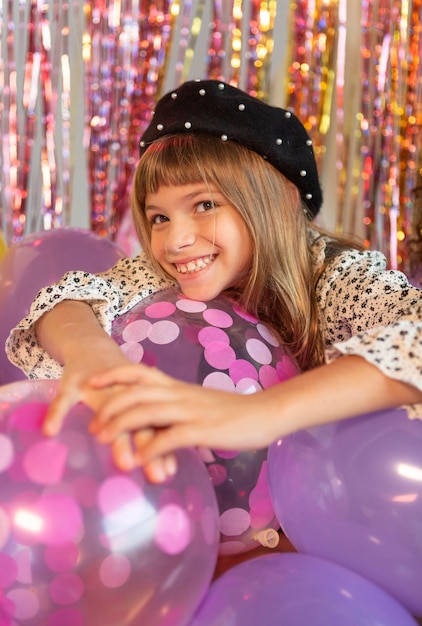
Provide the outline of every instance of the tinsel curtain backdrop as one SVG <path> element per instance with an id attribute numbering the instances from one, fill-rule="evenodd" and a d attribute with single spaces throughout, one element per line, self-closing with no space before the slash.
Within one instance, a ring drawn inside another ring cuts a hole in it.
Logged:
<path id="1" fill-rule="evenodd" d="M 319 222 L 330 229 L 363 237 L 367 246 L 383 250 L 391 266 L 412 272 L 419 262 L 422 235 L 421 200 L 422 161 L 421 140 L 422 114 L 422 0 L 168 0 L 0 0 L 0 113 L 1 135 L 0 164 L 0 232 L 9 246 L 31 232 L 66 226 L 84 226 L 119 243 L 129 255 L 138 250 L 128 210 L 128 191 L 137 157 L 139 136 L 148 123 L 155 99 L 188 78 L 205 77 L 223 79 L 275 105 L 291 108 L 305 124 L 314 142 L 326 201 Z"/>

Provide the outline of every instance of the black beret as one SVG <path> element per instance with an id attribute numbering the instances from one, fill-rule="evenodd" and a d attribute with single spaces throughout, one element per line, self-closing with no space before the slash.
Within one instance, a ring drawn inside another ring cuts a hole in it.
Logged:
<path id="1" fill-rule="evenodd" d="M 186 82 L 176 89 L 166 94 L 158 101 L 150 124 L 142 135 L 140 142 L 140 156 L 152 142 L 163 136 L 176 133 L 207 133 L 221 138 L 222 141 L 234 141 L 257 153 L 270 163 L 297 187 L 313 218 L 318 212 L 322 203 L 322 194 L 311 140 L 304 127 L 297 117 L 290 111 L 269 105 L 261 100 L 223 82 L 214 80 L 196 80 Z"/>

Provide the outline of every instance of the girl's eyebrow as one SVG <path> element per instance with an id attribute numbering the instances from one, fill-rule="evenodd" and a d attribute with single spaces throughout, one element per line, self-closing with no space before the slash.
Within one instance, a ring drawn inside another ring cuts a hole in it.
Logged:
<path id="1" fill-rule="evenodd" d="M 219 191 L 215 189 L 209 189 L 207 186 L 202 189 L 196 190 L 182 197 L 182 200 L 194 200 L 196 196 L 207 194 L 214 196 L 220 195 L 224 195 Z M 152 211 L 162 210 L 162 207 L 151 204 L 145 206 L 145 212 Z"/>

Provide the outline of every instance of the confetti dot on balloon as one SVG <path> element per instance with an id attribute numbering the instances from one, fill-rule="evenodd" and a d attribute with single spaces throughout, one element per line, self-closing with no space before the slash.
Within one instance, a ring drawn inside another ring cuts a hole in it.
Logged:
<path id="1" fill-rule="evenodd" d="M 244 378 L 239 381 L 236 386 L 236 392 L 245 395 L 254 393 L 262 390 L 261 385 L 256 381 L 252 379 L 248 378 Z"/>
<path id="2" fill-rule="evenodd" d="M 40 608 L 39 601 L 35 593 L 28 589 L 14 589 L 6 594 L 6 597 L 15 604 L 15 610 L 13 616 L 15 619 L 26 620 L 30 619 L 36 616 Z"/>
<path id="3" fill-rule="evenodd" d="M 249 313 L 243 310 L 236 305 L 233 306 L 233 311 L 241 318 L 245 320 L 254 324 L 258 324 L 258 320 L 256 317 Z"/>
<path id="4" fill-rule="evenodd" d="M 300 372 L 294 363 L 290 358 L 284 356 L 281 360 L 277 362 L 276 367 L 277 372 L 280 380 L 286 380 L 295 376 Z"/>
<path id="5" fill-rule="evenodd" d="M 166 320 L 162 320 L 153 324 L 150 330 L 148 338 L 152 343 L 161 345 L 165 345 L 170 343 L 176 340 L 180 333 L 180 329 L 178 325 L 171 321 Z"/>
<path id="6" fill-rule="evenodd" d="M 157 302 L 148 306 L 145 310 L 145 313 L 148 317 L 157 319 L 167 317 L 173 314 L 176 309 L 175 303 L 164 301 L 162 302 Z"/>
<path id="7" fill-rule="evenodd" d="M 280 380 L 276 369 L 270 365 L 263 365 L 259 371 L 259 379 L 261 384 L 264 389 L 268 388 L 277 384 Z"/>
<path id="8" fill-rule="evenodd" d="M 128 507 L 132 507 L 134 503 L 138 503 L 138 507 L 142 507 L 143 495 L 142 488 L 129 477 L 116 475 L 106 479 L 101 485 L 98 492 L 98 504 L 101 511 L 106 515 L 121 510 L 125 511 Z"/>
<path id="9" fill-rule="evenodd" d="M 84 591 L 84 585 L 80 577 L 76 574 L 72 572 L 67 572 L 58 575 L 51 582 L 49 590 L 51 599 L 58 605 L 69 605 L 78 602 L 82 596 Z"/>
<path id="10" fill-rule="evenodd" d="M 7 554 L 0 553 L 0 588 L 6 588 L 10 586 L 16 579 L 18 570 L 17 565 L 14 558 L 13 558 Z"/>
<path id="11" fill-rule="evenodd" d="M 80 508 L 74 499 L 65 494 L 57 493 L 47 493 L 41 497 L 35 509 L 35 515 L 39 517 L 42 523 L 39 534 L 39 539 L 47 545 L 53 545 L 62 544 L 76 539 L 79 535 L 82 528 L 82 514 Z"/>
<path id="12" fill-rule="evenodd" d="M 271 352 L 267 346 L 261 341 L 258 339 L 253 338 L 246 340 L 246 349 L 249 355 L 257 362 L 263 365 L 266 364 L 270 364 L 272 361 L 272 356 Z"/>
<path id="13" fill-rule="evenodd" d="M 189 518 L 184 510 L 178 506 L 169 504 L 158 511 L 158 517 L 155 535 L 155 541 L 162 551 L 168 554 L 178 554 L 184 551 L 188 545 L 191 538 L 191 524 Z"/>
<path id="14" fill-rule="evenodd" d="M 228 369 L 236 357 L 234 350 L 227 343 L 219 342 L 215 342 L 207 345 L 204 351 L 204 357 L 207 363 L 212 367 L 219 369 Z"/>
<path id="15" fill-rule="evenodd" d="M 274 520 L 275 522 L 274 511 L 271 503 L 266 509 L 266 511 L 264 507 L 258 510 L 251 508 L 250 513 L 250 524 L 251 528 L 260 529 L 269 525 Z M 280 525 L 275 521 L 277 529 Z"/>
<path id="16" fill-rule="evenodd" d="M 252 379 L 258 381 L 258 373 L 256 369 L 253 364 L 248 361 L 244 359 L 235 359 L 230 365 L 229 370 L 229 374 L 234 383 L 237 384 L 240 380 L 245 378 Z"/>
<path id="17" fill-rule="evenodd" d="M 181 299 L 176 302 L 176 307 L 180 310 L 189 313 L 199 313 L 203 311 L 207 308 L 207 305 L 203 302 L 193 300 L 185 299 Z"/>
<path id="18" fill-rule="evenodd" d="M 231 459 L 235 458 L 240 455 L 239 454 L 239 450 L 226 450 L 214 449 L 214 453 L 219 457 L 223 459 Z"/>
<path id="19" fill-rule="evenodd" d="M 212 327 L 204 327 L 199 331 L 198 336 L 198 340 L 200 344 L 205 348 L 212 343 L 216 343 L 220 342 L 225 343 L 228 345 L 230 341 L 229 337 L 226 332 L 218 328 Z"/>
<path id="20" fill-rule="evenodd" d="M 256 326 L 257 330 L 264 340 L 274 347 L 276 347 L 280 346 L 280 343 L 278 339 L 271 331 L 268 327 L 261 323 L 258 323 Z"/>
<path id="21" fill-rule="evenodd" d="M 227 479 L 228 473 L 227 469 L 222 465 L 217 463 L 213 463 L 209 465 L 208 464 L 207 469 L 209 474 L 212 482 L 214 486 L 217 486 L 224 483 Z"/>
<path id="22" fill-rule="evenodd" d="M 99 505 L 105 516 L 104 523 L 104 533 L 101 537 L 101 541 L 106 548 L 113 552 L 125 551 L 133 547 L 133 541 L 132 534 L 136 525 L 147 522 L 152 514 L 151 508 L 142 491 L 137 484 L 128 477 L 122 476 L 116 476 L 105 481 L 99 490 Z M 138 540 L 141 541 L 141 535 Z"/>
<path id="23" fill-rule="evenodd" d="M 193 486 L 188 486 L 185 492 L 185 506 L 191 517 L 195 521 L 199 521 L 201 518 L 204 505 L 202 493 L 199 489 Z"/>
<path id="24" fill-rule="evenodd" d="M 224 511 L 220 517 L 220 532 L 227 536 L 237 536 L 247 531 L 250 525 L 250 515 L 248 511 L 239 507 L 235 507 Z"/>
<path id="25" fill-rule="evenodd" d="M 102 582 L 107 588 L 117 588 L 123 586 L 128 579 L 131 573 L 131 565 L 129 559 L 124 554 L 120 554 L 111 554 L 104 558 L 100 566 L 99 575 Z"/>
<path id="26" fill-rule="evenodd" d="M 230 328 L 233 324 L 233 320 L 231 316 L 227 313 L 218 309 L 208 309 L 203 312 L 203 316 L 206 322 L 214 326 L 222 328 Z"/>
<path id="27" fill-rule="evenodd" d="M 47 546 L 44 556 L 45 562 L 51 571 L 58 573 L 62 573 L 72 569 L 76 564 L 78 559 L 79 553 L 78 547 L 73 543 L 70 542 L 56 546 Z"/>
<path id="28" fill-rule="evenodd" d="M 24 431 L 35 431 L 38 433 L 41 429 L 42 424 L 49 405 L 47 403 L 33 402 L 28 402 L 28 403 L 17 406 L 10 415 L 10 424 L 13 429 Z"/>
<path id="29" fill-rule="evenodd" d="M 143 346 L 139 343 L 135 342 L 127 342 L 122 344 L 121 344 L 120 348 L 124 354 L 131 362 L 135 363 L 139 363 L 142 361 L 144 354 L 144 350 Z"/>
<path id="30" fill-rule="evenodd" d="M 272 522 L 275 516 L 268 480 L 268 465 L 266 460 L 262 463 L 255 487 L 251 491 L 249 495 L 249 501 L 251 520 L 251 527 L 256 528 L 261 528 L 266 526 Z"/>
<path id="31" fill-rule="evenodd" d="M 216 389 L 221 390 L 235 392 L 235 386 L 230 377 L 226 374 L 222 372 L 212 372 L 206 376 L 203 381 L 203 387 Z"/>
<path id="32" fill-rule="evenodd" d="M 7 470 L 13 462 L 14 454 L 14 450 L 13 445 L 9 437 L 0 433 L 0 472 Z"/>
<path id="33" fill-rule="evenodd" d="M 142 341 L 147 338 L 151 328 L 152 324 L 147 320 L 136 320 L 128 324 L 122 331 L 122 337 L 125 342 L 137 342 Z"/>
<path id="34" fill-rule="evenodd" d="M 53 439 L 50 439 L 45 441 L 41 441 L 35 444 L 25 453 L 23 461 L 23 466 L 29 479 L 36 484 L 43 485 L 51 485 L 58 484 L 62 479 L 66 464 L 67 456 L 67 448 L 61 443 Z"/>

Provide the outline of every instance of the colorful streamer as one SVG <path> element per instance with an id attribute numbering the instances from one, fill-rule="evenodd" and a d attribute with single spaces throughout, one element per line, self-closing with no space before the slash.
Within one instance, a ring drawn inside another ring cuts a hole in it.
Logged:
<path id="1" fill-rule="evenodd" d="M 363 177 L 363 197 L 368 246 L 381 249 L 386 253 L 393 268 L 406 266 L 407 256 L 406 234 L 411 231 L 412 190 L 415 186 L 421 153 L 422 91 L 421 38 L 421 24 L 422 4 L 420 0 L 400 2 L 396 0 L 369 0 L 363 4 L 362 27 L 363 82 L 361 131 L 362 135 L 361 149 Z"/>
<path id="2" fill-rule="evenodd" d="M 50 3 L 41 3 L 37 1 L 14 3 L 10 0 L 0 4 L 1 52 L 1 113 L 2 146 L 0 160 L 1 224 L 7 240 L 11 243 L 18 241 L 24 234 L 36 230 L 63 226 L 64 216 L 69 207 L 69 119 L 70 97 L 68 34 L 68 2 L 57 0 Z M 61 144 L 57 143 L 57 136 L 61 137 Z"/>

